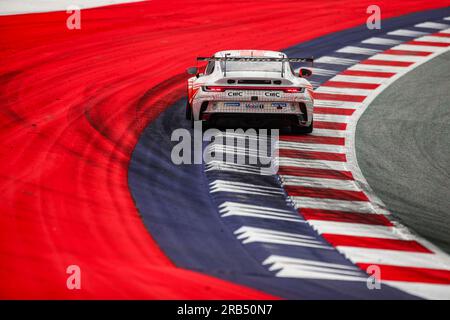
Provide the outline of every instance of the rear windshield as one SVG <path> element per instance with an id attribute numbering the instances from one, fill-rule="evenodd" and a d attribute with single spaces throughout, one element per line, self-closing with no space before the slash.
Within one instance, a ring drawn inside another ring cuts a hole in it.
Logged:
<path id="1" fill-rule="evenodd" d="M 274 61 L 270 62 L 252 61 L 226 61 L 226 68 L 227 72 L 239 71 L 252 72 L 277 72 L 281 73 L 282 67 L 282 62 Z M 223 71 L 225 67 L 225 62 L 220 60 L 221 68 Z"/>

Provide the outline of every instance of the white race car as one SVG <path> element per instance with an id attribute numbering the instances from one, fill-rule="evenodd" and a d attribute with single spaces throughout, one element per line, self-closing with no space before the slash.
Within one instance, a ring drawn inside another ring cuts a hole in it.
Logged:
<path id="1" fill-rule="evenodd" d="M 291 66 L 290 62 L 313 62 L 313 58 L 288 58 L 283 52 L 255 50 L 231 50 L 218 52 L 211 57 L 198 57 L 197 61 L 208 61 L 204 73 L 199 73 L 199 67 L 191 67 L 187 71 L 192 77 L 188 79 L 188 96 L 186 108 L 186 118 L 192 121 L 202 120 L 204 128 L 213 125 L 221 126 L 230 120 L 244 121 L 245 125 L 252 127 L 264 125 L 289 126 L 293 132 L 306 133 L 311 133 L 313 129 L 313 105 L 312 86 L 305 78 L 311 76 L 311 70 L 301 67 L 297 76 Z"/>

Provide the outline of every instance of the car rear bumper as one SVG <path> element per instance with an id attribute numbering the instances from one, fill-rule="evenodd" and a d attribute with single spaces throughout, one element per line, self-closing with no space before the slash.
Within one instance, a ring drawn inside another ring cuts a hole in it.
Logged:
<path id="1" fill-rule="evenodd" d="M 203 101 L 198 109 L 197 117 L 194 117 L 195 120 L 202 120 L 214 123 L 219 126 L 224 125 L 232 125 L 238 122 L 240 126 L 263 127 L 268 126 L 273 127 L 277 127 L 297 125 L 308 126 L 313 113 L 313 105 L 311 101 L 241 101 L 237 102 L 223 101 Z"/>
<path id="2" fill-rule="evenodd" d="M 209 101 L 205 109 L 203 105 L 202 113 L 242 113 L 246 114 L 248 113 L 253 114 L 257 113 L 280 114 L 295 114 L 302 113 L 300 105 L 305 103 L 300 102 L 288 101 Z"/>
<path id="3" fill-rule="evenodd" d="M 202 120 L 207 121 L 209 125 L 220 127 L 226 127 L 230 126 L 234 127 L 253 128 L 279 128 L 302 124 L 307 125 L 307 120 L 305 115 L 301 114 L 263 113 L 235 113 L 227 112 L 225 113 L 211 113 L 205 114 Z"/>

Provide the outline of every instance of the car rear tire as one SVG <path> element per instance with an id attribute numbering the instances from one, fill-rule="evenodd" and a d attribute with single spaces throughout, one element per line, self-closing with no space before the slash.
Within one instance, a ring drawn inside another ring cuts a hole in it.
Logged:
<path id="1" fill-rule="evenodd" d="M 192 114 L 192 109 L 190 104 L 188 100 L 186 103 L 186 107 L 185 114 L 186 120 L 191 120 Z"/>
<path id="2" fill-rule="evenodd" d="M 210 128 L 210 123 L 208 121 L 204 120 L 202 122 L 202 132 L 204 132 Z"/>
<path id="3" fill-rule="evenodd" d="M 305 127 L 306 126 L 295 125 L 291 127 L 291 131 L 294 133 L 303 134 L 308 134 L 313 132 L 313 121 L 311 121 L 311 123 L 309 126 Z"/>
<path id="4" fill-rule="evenodd" d="M 210 128 L 210 124 L 207 121 L 203 120 L 202 123 L 202 132 L 204 132 Z M 195 122 L 192 116 L 191 119 L 191 127 L 193 130 L 195 126 Z"/>

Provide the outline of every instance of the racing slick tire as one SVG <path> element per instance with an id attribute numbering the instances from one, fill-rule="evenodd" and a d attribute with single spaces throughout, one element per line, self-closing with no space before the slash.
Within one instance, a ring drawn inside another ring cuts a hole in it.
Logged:
<path id="1" fill-rule="evenodd" d="M 306 127 L 304 126 L 297 125 L 293 125 L 291 128 L 291 130 L 293 133 L 304 134 L 308 134 L 313 132 L 313 120 L 312 120 L 310 125 Z"/>
<path id="2" fill-rule="evenodd" d="M 190 104 L 188 100 L 186 103 L 186 110 L 185 114 L 186 120 L 191 120 L 192 114 L 192 109 Z"/>
<path id="3" fill-rule="evenodd" d="M 207 121 L 203 120 L 202 123 L 202 132 L 204 132 L 210 128 L 210 124 Z M 190 119 L 191 124 L 191 128 L 194 129 L 195 127 L 195 121 L 192 115 Z"/>
<path id="4" fill-rule="evenodd" d="M 207 130 L 211 127 L 209 122 L 205 120 L 203 120 L 202 123 L 202 132 L 205 132 Z"/>

